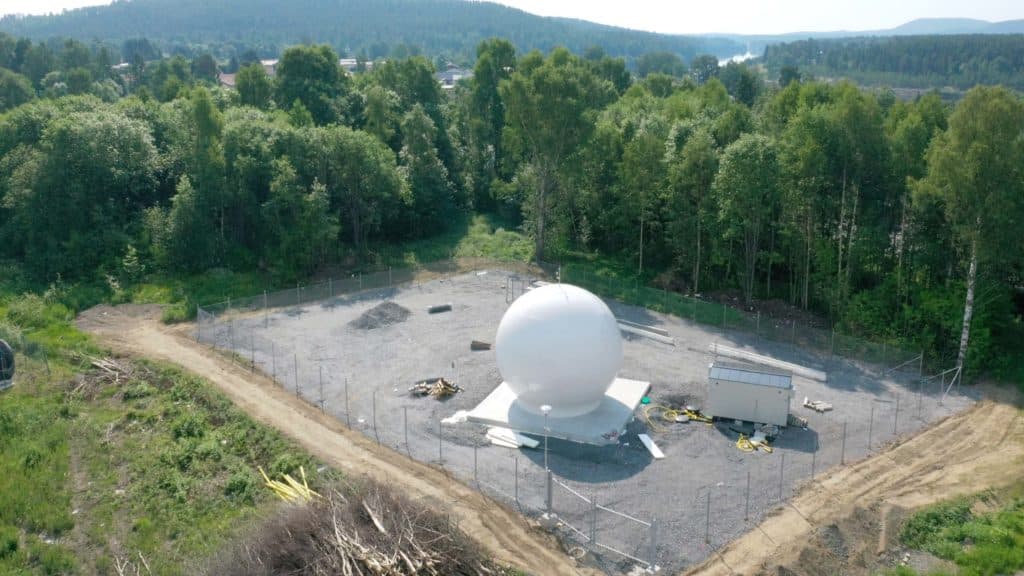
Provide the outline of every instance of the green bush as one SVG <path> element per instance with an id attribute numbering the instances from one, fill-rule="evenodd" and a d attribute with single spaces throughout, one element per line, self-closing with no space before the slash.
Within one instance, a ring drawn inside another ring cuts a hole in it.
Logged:
<path id="1" fill-rule="evenodd" d="M 172 425 L 172 431 L 175 439 L 192 438 L 200 438 L 204 436 L 206 432 L 207 426 L 206 420 L 202 415 L 191 413 L 179 417 Z"/>
<path id="2" fill-rule="evenodd" d="M 0 526 L 0 559 L 8 558 L 17 552 L 19 545 L 19 530 L 12 526 Z"/>
<path id="3" fill-rule="evenodd" d="M 225 486 L 224 491 L 225 496 L 234 501 L 249 504 L 254 503 L 257 495 L 260 483 L 258 478 L 251 470 L 243 468 L 233 473 L 228 480 Z"/>

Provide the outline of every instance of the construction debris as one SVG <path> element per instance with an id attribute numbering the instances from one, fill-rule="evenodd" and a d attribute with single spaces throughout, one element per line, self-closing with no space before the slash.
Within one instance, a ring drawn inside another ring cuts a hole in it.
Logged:
<path id="1" fill-rule="evenodd" d="M 290 503 L 301 502 L 308 502 L 320 497 L 318 493 L 309 488 L 304 469 L 301 465 L 300 470 L 302 480 L 301 484 L 288 474 L 284 474 L 284 482 L 270 479 L 261 467 L 257 468 L 265 480 L 265 485 L 272 490 L 283 500 Z"/>
<path id="2" fill-rule="evenodd" d="M 428 314 L 434 314 L 448 312 L 452 311 L 453 307 L 449 302 L 448 304 L 444 304 L 432 306 L 428 308 Z"/>
<path id="3" fill-rule="evenodd" d="M 402 306 L 390 301 L 386 301 L 368 310 L 357 318 L 349 322 L 349 326 L 357 329 L 366 330 L 370 330 L 389 326 L 403 322 L 410 316 L 411 312 Z"/>
<path id="4" fill-rule="evenodd" d="M 718 356 L 749 362 L 756 364 L 773 367 L 809 379 L 821 382 L 827 382 L 827 373 L 796 364 L 783 361 L 767 356 L 740 349 L 730 347 L 712 342 L 709 346 L 709 352 L 716 357 L 716 362 Z"/>
<path id="5" fill-rule="evenodd" d="M 420 396 L 432 396 L 436 398 L 444 398 L 455 394 L 461 391 L 461 387 L 442 378 L 432 378 L 417 382 L 408 389 L 412 394 Z"/>
<path id="6" fill-rule="evenodd" d="M 666 456 L 647 434 L 637 434 L 640 440 L 655 459 L 662 459 Z"/>
<path id="7" fill-rule="evenodd" d="M 808 427 L 808 423 L 807 419 L 801 417 L 791 413 L 788 417 L 788 421 L 787 425 L 806 429 Z"/>
<path id="8" fill-rule="evenodd" d="M 805 397 L 803 401 L 803 406 L 810 409 L 814 410 L 820 413 L 828 412 L 833 410 L 833 405 L 830 403 L 818 400 L 810 401 L 808 397 Z"/>
<path id="9" fill-rule="evenodd" d="M 620 320 L 618 324 L 620 331 L 644 337 L 665 344 L 675 346 L 675 342 L 674 338 L 653 331 L 648 327 L 640 327 L 631 323 L 624 323 Z"/>
<path id="10" fill-rule="evenodd" d="M 474 340 L 472 340 L 470 347 L 471 351 L 482 351 L 491 350 L 492 346 L 490 343 Z"/>
<path id="11" fill-rule="evenodd" d="M 749 438 L 743 434 L 740 434 L 736 444 L 737 448 L 745 452 L 754 452 L 760 449 L 761 450 L 767 453 L 772 453 L 773 451 L 766 438 L 762 432 L 756 432 L 753 436 Z"/>
<path id="12" fill-rule="evenodd" d="M 488 429 L 486 437 L 491 443 L 502 447 L 513 448 L 518 448 L 524 446 L 528 448 L 538 448 L 539 442 L 520 433 L 506 428 L 496 427 L 492 427 Z"/>
<path id="13" fill-rule="evenodd" d="M 451 425 L 463 423 L 467 421 L 469 412 L 465 410 L 461 410 L 450 416 L 441 420 L 442 423 Z"/>

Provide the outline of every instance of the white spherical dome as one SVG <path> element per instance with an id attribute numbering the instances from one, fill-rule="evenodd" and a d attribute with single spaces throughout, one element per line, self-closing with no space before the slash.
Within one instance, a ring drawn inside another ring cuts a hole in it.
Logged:
<path id="1" fill-rule="evenodd" d="M 529 291 L 514 302 L 505 313 L 498 328 L 495 344 L 498 367 L 505 382 L 518 395 L 518 405 L 532 413 L 541 413 L 541 406 L 550 405 L 552 417 L 572 417 L 590 412 L 597 407 L 620 369 L 623 356 L 620 331 L 616 319 L 605 303 L 595 295 L 581 288 L 565 284 L 550 284 Z"/>

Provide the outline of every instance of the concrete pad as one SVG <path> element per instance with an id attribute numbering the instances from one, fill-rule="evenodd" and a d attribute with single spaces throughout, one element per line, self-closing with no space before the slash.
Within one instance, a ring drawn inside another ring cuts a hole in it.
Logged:
<path id="1" fill-rule="evenodd" d="M 548 418 L 548 436 L 586 444 L 608 445 L 617 443 L 619 434 L 633 416 L 642 399 L 650 390 L 650 382 L 616 378 L 605 394 L 598 408 L 587 414 L 570 418 Z M 468 421 L 504 428 L 541 436 L 545 435 L 545 419 L 543 415 L 530 412 L 519 406 L 517 396 L 506 383 L 502 383 L 475 408 L 468 414 Z"/>

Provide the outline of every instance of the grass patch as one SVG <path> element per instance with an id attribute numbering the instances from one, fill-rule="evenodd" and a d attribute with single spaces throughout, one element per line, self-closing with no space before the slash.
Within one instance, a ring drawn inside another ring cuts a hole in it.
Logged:
<path id="1" fill-rule="evenodd" d="M 112 573 L 117 561 L 145 559 L 153 575 L 189 574 L 242 527 L 267 517 L 279 508 L 277 500 L 263 486 L 255 467 L 262 466 L 271 474 L 293 473 L 302 465 L 314 486 L 331 479 L 332 473 L 317 474 L 317 463 L 274 430 L 253 421 L 205 382 L 169 366 L 123 360 L 118 379 L 90 367 L 86 357 L 103 355 L 86 336 L 71 325 L 71 310 L 47 296 L 0 296 L 0 336 L 15 346 L 18 370 L 14 388 L 0 395 L 0 574 Z"/>
<path id="2" fill-rule="evenodd" d="M 976 496 L 957 499 L 932 506 L 918 512 L 907 521 L 900 534 L 901 541 L 908 547 L 923 550 L 954 563 L 958 566 L 960 576 L 991 576 L 1016 573 L 1024 567 L 1024 483 L 1012 490 L 998 493 L 988 492 Z M 979 504 L 989 511 L 977 512 Z"/>
<path id="3" fill-rule="evenodd" d="M 373 248 L 373 263 L 377 266 L 411 267 L 454 258 L 483 258 L 515 262 L 528 262 L 534 257 L 534 244 L 531 238 L 515 230 L 515 225 L 494 215 L 475 214 L 461 216 L 445 233 L 429 238 L 404 243 L 383 245 Z"/>

